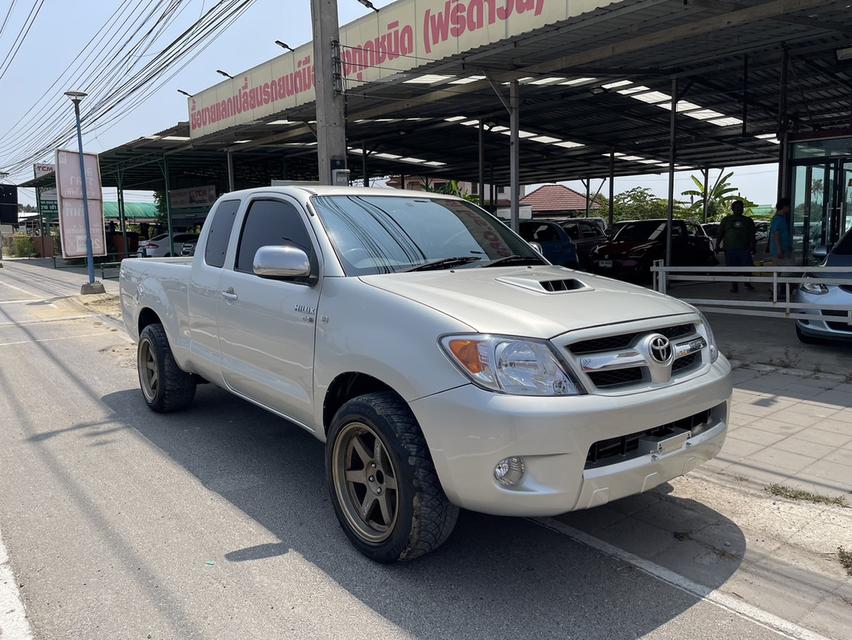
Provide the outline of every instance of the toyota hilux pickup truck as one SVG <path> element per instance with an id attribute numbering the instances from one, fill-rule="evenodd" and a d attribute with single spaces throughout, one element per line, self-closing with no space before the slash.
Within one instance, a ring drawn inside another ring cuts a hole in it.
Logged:
<path id="1" fill-rule="evenodd" d="M 490 214 L 461 198 L 402 190 L 282 185 L 221 195 L 209 213 L 192 258 L 124 259 L 120 273 L 121 306 L 128 333 L 137 341 L 138 374 L 144 402 L 157 413 L 189 408 L 198 383 L 209 382 L 297 424 L 325 444 L 325 471 L 332 504 L 345 534 L 359 551 L 380 563 L 416 558 L 440 546 L 451 533 L 460 508 L 507 516 L 549 516 L 597 506 L 652 488 L 687 472 L 717 455 L 725 439 L 731 394 L 730 365 L 719 352 L 708 321 L 693 306 L 647 289 L 550 264 L 529 244 Z"/>

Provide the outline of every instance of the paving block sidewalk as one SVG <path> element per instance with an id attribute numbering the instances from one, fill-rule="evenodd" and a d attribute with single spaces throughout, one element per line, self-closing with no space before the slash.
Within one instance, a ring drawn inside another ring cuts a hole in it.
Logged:
<path id="1" fill-rule="evenodd" d="M 752 364 L 739 367 L 734 371 L 734 391 L 728 437 L 720 455 L 705 467 L 729 476 L 761 485 L 775 483 L 828 496 L 842 496 L 852 503 L 852 386 L 844 375 L 807 372 Z"/>

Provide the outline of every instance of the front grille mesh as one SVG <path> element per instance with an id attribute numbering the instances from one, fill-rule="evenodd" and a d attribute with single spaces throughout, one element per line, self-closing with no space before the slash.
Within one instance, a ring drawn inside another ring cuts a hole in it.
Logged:
<path id="1" fill-rule="evenodd" d="M 701 356 L 699 352 L 696 352 L 678 359 L 673 362 L 672 367 L 672 375 L 679 373 L 684 372 L 692 368 L 701 361 Z"/>
<path id="2" fill-rule="evenodd" d="M 641 382 L 644 378 L 644 367 L 635 367 L 632 368 L 608 371 L 592 372 L 587 374 L 597 388 L 611 388 Z"/>
<path id="3" fill-rule="evenodd" d="M 576 355 L 584 355 L 621 349 L 629 347 L 640 337 L 652 333 L 659 333 L 672 340 L 693 334 L 696 330 L 692 322 L 663 328 L 596 338 L 575 343 L 569 346 L 570 351 Z"/>
<path id="4" fill-rule="evenodd" d="M 677 421 L 646 430 L 623 436 L 599 441 L 592 444 L 588 453 L 585 468 L 590 469 L 617 463 L 634 457 L 638 454 L 639 440 L 644 437 L 664 437 L 684 431 L 691 431 L 700 425 L 705 425 L 711 420 L 711 410 L 705 410 Z"/>

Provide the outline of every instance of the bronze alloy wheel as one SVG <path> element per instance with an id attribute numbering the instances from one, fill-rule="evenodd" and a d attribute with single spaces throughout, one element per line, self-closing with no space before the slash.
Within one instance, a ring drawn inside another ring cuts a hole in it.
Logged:
<path id="1" fill-rule="evenodd" d="M 157 395 L 159 388 L 159 375 L 155 352 L 149 339 L 143 339 L 140 341 L 137 362 L 140 383 L 147 402 L 153 402 Z"/>
<path id="2" fill-rule="evenodd" d="M 346 520 L 362 539 L 371 543 L 379 543 L 385 540 L 392 534 L 397 519 L 399 503 L 397 473 L 381 439 L 372 428 L 361 422 L 352 422 L 343 427 L 334 444 L 332 455 L 332 472 L 334 489 Z"/>

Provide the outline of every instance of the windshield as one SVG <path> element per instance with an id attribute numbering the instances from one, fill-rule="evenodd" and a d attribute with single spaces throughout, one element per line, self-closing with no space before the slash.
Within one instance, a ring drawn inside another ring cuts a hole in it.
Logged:
<path id="1" fill-rule="evenodd" d="M 500 221 L 472 204 L 459 200 L 425 197 L 340 195 L 313 197 L 312 202 L 328 234 L 347 275 L 364 275 L 405 271 L 432 262 L 443 261 L 435 267 L 476 268 L 512 256 L 527 258 L 536 263 L 542 263 L 540 256 L 525 242 L 514 234 Z"/>
<path id="2" fill-rule="evenodd" d="M 665 236 L 666 223 L 658 221 L 639 221 L 641 222 L 628 223 L 620 229 L 614 239 L 618 241 L 642 241 L 655 240 Z"/>

